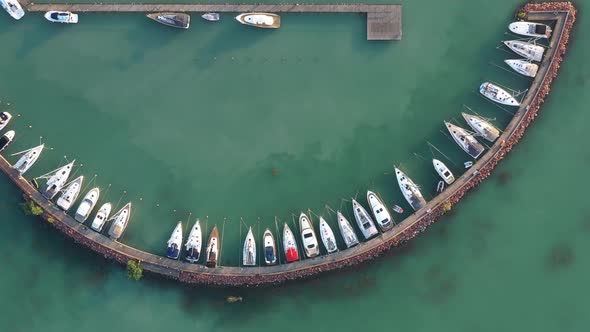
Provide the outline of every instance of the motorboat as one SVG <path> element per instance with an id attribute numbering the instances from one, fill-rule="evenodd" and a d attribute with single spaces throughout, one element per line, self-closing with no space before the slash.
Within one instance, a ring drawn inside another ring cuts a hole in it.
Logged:
<path id="1" fill-rule="evenodd" d="M 467 169 L 473 166 L 474 163 L 471 161 L 467 161 L 465 162 L 464 163 L 464 167 Z"/>
<path id="2" fill-rule="evenodd" d="M 74 164 L 75 160 L 68 164 L 58 169 L 49 177 L 43 190 L 42 191 L 43 196 L 48 199 L 53 199 L 58 192 L 62 189 L 66 182 L 70 174 Z"/>
<path id="3" fill-rule="evenodd" d="M 465 119 L 469 126 L 483 138 L 490 142 L 494 142 L 500 135 L 500 131 L 488 121 L 483 118 L 482 117 L 470 114 L 462 113 L 463 118 Z"/>
<path id="4" fill-rule="evenodd" d="M 113 221 L 109 230 L 108 235 L 114 240 L 118 240 L 123 234 L 127 227 L 131 212 L 131 203 L 129 202 L 112 217 Z"/>
<path id="5" fill-rule="evenodd" d="M 287 263 L 296 261 L 300 259 L 299 257 L 297 245 L 294 235 L 287 224 L 285 222 L 283 233 L 283 247 L 285 254 L 286 259 Z"/>
<path id="6" fill-rule="evenodd" d="M 17 20 L 20 20 L 25 14 L 25 13 L 20 4 L 17 0 L 0 0 L 0 5 L 8 12 L 11 17 Z"/>
<path id="7" fill-rule="evenodd" d="M 545 49 L 541 46 L 532 44 L 524 41 L 518 40 L 511 40 L 502 42 L 510 49 L 517 54 L 530 60 L 535 61 L 541 61 L 543 54 Z"/>
<path id="8" fill-rule="evenodd" d="M 44 144 L 32 148 L 25 152 L 25 154 L 11 167 L 18 171 L 22 175 L 32 167 L 39 157 L 41 153 L 44 148 Z"/>
<path id="9" fill-rule="evenodd" d="M 197 219 L 190 232 L 185 246 L 186 253 L 185 258 L 188 262 L 192 263 L 196 263 L 200 258 L 202 247 L 202 232 L 199 219 Z"/>
<path id="10" fill-rule="evenodd" d="M 242 261 L 244 266 L 255 266 L 256 264 L 256 245 L 254 236 L 252 232 L 252 228 L 250 227 L 245 239 L 243 249 L 243 261 Z"/>
<path id="11" fill-rule="evenodd" d="M 508 27 L 511 32 L 521 35 L 531 37 L 549 39 L 553 30 L 548 25 L 534 22 L 520 21 L 510 23 Z"/>
<path id="12" fill-rule="evenodd" d="M 485 82 L 480 85 L 479 91 L 482 95 L 487 98 L 493 101 L 504 105 L 511 106 L 519 106 L 520 104 L 512 95 L 505 90 L 494 84 L 489 82 Z"/>
<path id="13" fill-rule="evenodd" d="M 78 15 L 68 11 L 49 11 L 44 14 L 44 16 L 48 21 L 56 23 L 70 24 L 74 24 L 78 23 Z"/>
<path id="14" fill-rule="evenodd" d="M 367 200 L 375 218 L 375 220 L 382 232 L 389 230 L 394 227 L 394 221 L 386 206 L 378 195 L 371 191 L 367 191 Z"/>
<path id="15" fill-rule="evenodd" d="M 66 211 L 71 207 L 76 200 L 81 190 L 82 185 L 84 177 L 80 176 L 75 179 L 67 186 L 62 194 L 57 201 L 57 206 Z"/>
<path id="16" fill-rule="evenodd" d="M 319 247 L 317 238 L 311 222 L 305 213 L 301 213 L 299 219 L 299 226 L 301 233 L 302 240 L 304 251 L 307 257 L 314 257 L 319 255 Z"/>
<path id="17" fill-rule="evenodd" d="M 451 135 L 457 144 L 467 153 L 473 158 L 476 159 L 482 154 L 484 150 L 484 146 L 477 141 L 471 134 L 464 129 L 451 123 L 444 121 L 444 123 L 448 130 Z"/>
<path id="18" fill-rule="evenodd" d="M 359 242 L 358 238 L 356 234 L 349 221 L 344 217 L 340 211 L 337 211 L 337 216 L 339 229 L 344 241 L 345 245 L 349 248 L 354 246 L 358 244 Z"/>
<path id="19" fill-rule="evenodd" d="M 271 231 L 267 228 L 264 233 L 263 236 L 263 245 L 265 264 L 268 265 L 275 265 L 277 261 L 276 247 L 275 240 Z"/>
<path id="20" fill-rule="evenodd" d="M 220 19 L 220 14 L 218 13 L 206 13 L 201 16 L 201 17 L 206 20 L 209 21 L 219 21 Z"/>
<path id="21" fill-rule="evenodd" d="M 107 202 L 100 207 L 95 217 L 92 222 L 91 227 L 93 229 L 98 232 L 102 231 L 103 227 L 108 219 L 112 208 L 112 204 L 108 202 Z"/>
<path id="22" fill-rule="evenodd" d="M 175 260 L 179 258 L 183 239 L 183 234 L 182 223 L 180 220 L 175 227 L 168 241 L 167 240 L 166 257 L 171 259 L 175 259 Z"/>
<path id="23" fill-rule="evenodd" d="M 399 214 L 402 214 L 404 211 L 404 209 L 398 205 L 393 205 L 392 210 L 393 208 L 393 211 Z"/>
<path id="24" fill-rule="evenodd" d="M 399 187 L 406 200 L 415 211 L 420 209 L 426 205 L 426 201 L 423 197 L 420 191 L 418 186 L 404 173 L 396 167 L 395 171 Z"/>
<path id="25" fill-rule="evenodd" d="M 155 13 L 147 14 L 146 16 L 151 19 L 157 22 L 171 27 L 184 29 L 188 29 L 190 25 L 190 15 L 183 13 L 162 12 L 160 13 Z"/>
<path id="26" fill-rule="evenodd" d="M 444 190 L 445 186 L 445 182 L 442 180 L 440 180 L 437 185 L 436 191 L 439 193 L 442 193 Z"/>
<path id="27" fill-rule="evenodd" d="M 206 251 L 206 267 L 213 268 L 217 267 L 219 256 L 219 235 L 218 231 L 217 226 L 214 226 L 209 238 Z"/>
<path id="28" fill-rule="evenodd" d="M 0 112 L 0 131 L 4 129 L 8 124 L 12 118 L 12 115 L 8 112 Z"/>
<path id="29" fill-rule="evenodd" d="M 335 236 L 331 228 L 324 218 L 320 216 L 319 227 L 320 237 L 328 253 L 332 253 L 338 251 L 338 249 Z"/>
<path id="30" fill-rule="evenodd" d="M 279 28 L 281 23 L 280 15 L 269 13 L 265 13 L 253 12 L 251 13 L 242 13 L 235 17 L 237 21 L 243 24 L 257 27 L 262 28 Z"/>
<path id="31" fill-rule="evenodd" d="M 503 61 L 518 73 L 528 77 L 535 77 L 538 71 L 539 67 L 537 64 L 529 62 L 529 61 L 521 59 L 508 59 Z"/>
<path id="32" fill-rule="evenodd" d="M 100 188 L 96 187 L 88 191 L 88 192 L 84 197 L 82 201 L 78 207 L 75 214 L 75 220 L 82 223 L 87 219 L 94 208 L 99 198 L 100 194 Z"/>
<path id="33" fill-rule="evenodd" d="M 368 239 L 378 234 L 378 231 L 374 223 L 369 214 L 362 205 L 358 203 L 355 199 L 352 199 L 352 205 L 353 211 L 357 224 L 365 238 Z"/>
<path id="34" fill-rule="evenodd" d="M 435 170 L 444 181 L 448 184 L 452 184 L 455 180 L 455 178 L 452 173 L 446 165 L 441 161 L 437 159 L 432 160 Z"/>
<path id="35" fill-rule="evenodd" d="M 8 147 L 14 138 L 15 134 L 15 130 L 11 130 L 7 132 L 1 137 L 0 138 L 0 152 L 4 150 L 7 146 Z"/>

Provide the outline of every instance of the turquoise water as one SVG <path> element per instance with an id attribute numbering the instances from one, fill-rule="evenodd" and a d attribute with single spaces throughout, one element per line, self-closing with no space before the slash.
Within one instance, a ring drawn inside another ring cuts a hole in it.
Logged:
<path id="1" fill-rule="evenodd" d="M 64 155 L 85 165 L 77 172 L 95 180 L 112 203 L 134 201 L 133 218 L 121 242 L 160 254 L 176 221 L 198 217 L 223 229 L 222 265 L 237 265 L 246 225 L 253 225 L 259 236 L 278 219 L 292 223 L 292 215 L 308 209 L 335 222 L 325 207 L 348 209 L 350 196 L 363 198 L 367 189 L 377 190 L 389 204 L 397 203 L 409 210 L 396 186 L 391 166 L 400 165 L 432 198 L 437 180 L 430 164 L 429 141 L 449 157 L 453 171 L 460 173 L 465 156 L 443 133 L 442 119 L 459 119 L 463 104 L 505 127 L 511 115 L 480 98 L 475 91 L 483 80 L 492 80 L 517 90 L 526 88 L 527 81 L 493 65 L 512 55 L 496 49 L 518 1 L 414 1 L 404 3 L 403 41 L 382 43 L 366 41 L 366 21 L 361 15 L 283 15 L 283 26 L 278 31 L 258 31 L 234 23 L 227 14 L 219 24 L 206 24 L 195 19 L 190 30 L 180 32 L 159 26 L 139 15 L 90 14 L 81 16 L 78 26 L 49 25 L 36 13 L 16 23 L 0 15 L 0 76 L 1 107 L 21 116 L 11 124 L 18 137 L 4 156 L 37 144 L 40 135 L 54 150 L 45 152 L 28 176 L 38 176 L 64 163 Z M 579 331 L 589 322 L 581 312 L 587 301 L 580 289 L 588 272 L 588 210 L 584 205 L 589 155 L 584 147 L 587 97 L 584 93 L 590 70 L 586 64 L 590 46 L 579 33 L 589 28 L 583 14 L 578 20 L 571 46 L 551 95 L 525 139 L 483 184 L 442 220 L 406 247 L 369 264 L 309 281 L 261 290 L 221 290 L 186 287 L 148 277 L 137 283 L 126 280 L 125 270 L 87 251 L 34 218 L 21 215 L 19 193 L 6 179 L 0 189 L 0 238 L 7 266 L 0 278 L 1 330 L 96 331 L 110 328 L 156 330 L 173 329 L 226 330 L 384 329 L 497 331 L 523 329 Z M 226 295 L 243 295 L 243 303 L 225 304 Z"/>

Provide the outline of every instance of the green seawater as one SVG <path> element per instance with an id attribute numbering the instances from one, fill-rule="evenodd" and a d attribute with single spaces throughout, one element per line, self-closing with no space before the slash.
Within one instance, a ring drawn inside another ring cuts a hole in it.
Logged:
<path id="1" fill-rule="evenodd" d="M 46 150 L 27 176 L 39 176 L 74 158 L 82 165 L 75 173 L 103 189 L 103 198 L 120 206 L 129 199 L 135 205 L 131 222 L 121 242 L 163 255 L 166 240 L 179 219 L 188 228 L 198 216 L 209 231 L 216 224 L 223 232 L 222 265 L 238 265 L 247 226 L 252 226 L 259 240 L 265 228 L 292 222 L 293 216 L 310 209 L 315 222 L 321 214 L 336 228 L 335 217 L 325 206 L 350 212 L 350 198 L 357 196 L 362 203 L 367 189 L 378 191 L 389 204 L 400 204 L 409 212 L 392 174 L 394 163 L 421 185 L 426 198 L 433 198 L 438 179 L 431 167 L 429 141 L 452 160 L 435 153 L 459 175 L 466 157 L 444 133 L 443 119 L 463 122 L 460 115 L 464 104 L 504 128 L 511 114 L 482 99 L 476 92 L 481 81 L 491 80 L 520 91 L 531 82 L 495 66 L 514 56 L 497 48 L 520 1 L 416 0 L 403 2 L 403 40 L 398 42 L 366 42 L 366 20 L 358 14 L 282 14 L 283 26 L 274 32 L 243 27 L 226 14 L 218 24 L 207 24 L 195 15 L 189 31 L 177 31 L 157 24 L 138 14 L 83 14 L 77 26 L 49 25 L 40 14 L 29 14 L 18 23 L 0 14 L 0 107 L 17 115 L 9 127 L 17 132 L 16 141 L 2 154 L 6 156 L 37 144 L 40 136 L 54 150 Z M 0 277 L 0 331 L 103 331 L 107 330 L 180 331 L 398 331 L 584 331 L 589 324 L 585 286 L 590 269 L 590 209 L 586 203 L 590 154 L 586 145 L 589 97 L 588 91 L 590 43 L 583 35 L 590 27 L 585 15 L 579 15 L 565 61 L 537 120 L 520 143 L 479 188 L 471 193 L 449 214 L 409 244 L 373 262 L 312 280 L 266 289 L 228 290 L 188 287 L 149 276 L 138 282 L 128 281 L 124 269 L 79 246 L 36 218 L 24 216 L 18 205 L 21 193 L 6 179 L 0 179 L 0 248 L 3 261 Z M 229 304 L 224 301 L 227 295 L 242 295 L 244 302 Z M 586 1 L 577 2 L 579 13 L 589 8 Z"/>

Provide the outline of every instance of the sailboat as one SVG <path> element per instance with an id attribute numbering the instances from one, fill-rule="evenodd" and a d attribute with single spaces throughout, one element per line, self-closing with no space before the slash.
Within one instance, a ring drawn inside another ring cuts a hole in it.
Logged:
<path id="1" fill-rule="evenodd" d="M 32 148 L 27 151 L 12 167 L 18 171 L 22 175 L 32 167 L 39 157 L 41 153 L 44 148 L 44 144 Z"/>
<path id="2" fill-rule="evenodd" d="M 183 238 L 182 223 L 183 222 L 179 221 L 173 231 L 168 241 L 167 240 L 166 257 L 173 259 L 178 259 L 180 255 L 180 250 L 182 243 Z"/>
<path id="3" fill-rule="evenodd" d="M 518 73 L 528 77 L 535 77 L 538 71 L 539 67 L 537 64 L 529 62 L 529 61 L 521 59 L 507 59 L 503 61 L 514 70 Z"/>
<path id="4" fill-rule="evenodd" d="M 159 23 L 172 27 L 177 28 L 188 29 L 190 25 L 190 15 L 183 13 L 173 13 L 163 12 L 161 13 L 155 13 L 147 14 L 146 16 L 151 19 Z"/>
<path id="5" fill-rule="evenodd" d="M 504 105 L 511 106 L 519 106 L 520 104 L 512 95 L 505 90 L 494 84 L 489 82 L 485 82 L 480 85 L 479 91 L 482 95 L 487 98 L 493 101 Z"/>
<path id="6" fill-rule="evenodd" d="M 416 211 L 420 209 L 425 205 L 426 205 L 426 201 L 423 197 L 420 191 L 418 186 L 404 173 L 396 167 L 395 170 L 397 181 L 400 189 L 405 198 L 412 208 Z"/>
<path id="7" fill-rule="evenodd" d="M 82 223 L 87 219 L 95 206 L 99 198 L 100 192 L 100 188 L 96 187 L 88 191 L 75 213 L 75 220 Z"/>
<path id="8" fill-rule="evenodd" d="M 252 232 L 252 228 L 250 227 L 245 239 L 243 249 L 243 265 L 248 266 L 255 266 L 256 264 L 256 246 L 255 239 Z"/>
<path id="9" fill-rule="evenodd" d="M 327 223 L 323 217 L 320 217 L 319 228 L 320 236 L 325 247 L 328 253 L 332 253 L 338 251 L 338 248 L 336 243 L 336 239 L 332 230 L 328 223 Z"/>
<path id="10" fill-rule="evenodd" d="M 509 41 L 504 41 L 503 43 L 514 52 L 519 55 L 529 60 L 536 61 L 541 61 L 545 49 L 541 46 L 533 44 L 519 40 L 513 40 Z"/>
<path id="11" fill-rule="evenodd" d="M 300 228 L 304 251 L 307 257 L 314 257 L 319 255 L 319 247 L 317 238 L 311 222 L 305 213 L 301 212 L 299 219 L 299 226 Z"/>
<path id="12" fill-rule="evenodd" d="M 15 131 L 13 130 L 11 130 L 7 132 L 1 137 L 0 138 L 0 152 L 4 150 L 12 141 L 15 135 Z"/>
<path id="13" fill-rule="evenodd" d="M 367 200 L 375 218 L 377 224 L 380 228 L 382 232 L 392 229 L 394 225 L 393 223 L 394 221 L 386 206 L 378 195 L 371 191 L 367 191 Z"/>
<path id="14" fill-rule="evenodd" d="M 490 142 L 494 142 L 500 135 L 500 131 L 488 121 L 481 117 L 475 115 L 463 113 L 461 114 L 470 127 L 482 137 Z"/>
<path id="15" fill-rule="evenodd" d="M 297 244 L 294 235 L 287 224 L 285 222 L 283 233 L 283 246 L 285 254 L 286 260 L 287 262 L 291 262 L 296 261 L 300 259 L 298 253 Z"/>
<path id="16" fill-rule="evenodd" d="M 485 149 L 483 145 L 478 142 L 471 134 L 464 129 L 451 123 L 444 121 L 444 123 L 448 130 L 451 135 L 457 144 L 467 153 L 473 158 L 476 159 L 482 154 Z"/>
<path id="17" fill-rule="evenodd" d="M 8 112 L 0 112 L 0 131 L 4 129 L 8 124 L 10 121 L 12 117 L 12 115 Z"/>
<path id="18" fill-rule="evenodd" d="M 448 184 L 452 184 L 455 180 L 455 179 L 452 173 L 446 165 L 441 161 L 437 159 L 433 159 L 433 165 L 436 171 L 443 180 Z"/>
<path id="19" fill-rule="evenodd" d="M 65 184 L 70 174 L 74 164 L 75 160 L 49 174 L 54 174 L 49 177 L 43 190 L 42 191 L 43 196 L 48 199 L 53 199 L 55 196 L 62 188 Z"/>
<path id="20" fill-rule="evenodd" d="M 127 227 L 131 212 L 131 203 L 129 202 L 111 218 L 114 220 L 107 234 L 114 240 L 118 240 L 123 234 Z"/>
<path id="21" fill-rule="evenodd" d="M 353 247 L 359 243 L 357 236 L 349 221 L 344 217 L 340 211 L 337 211 L 337 216 L 339 229 L 344 241 L 347 248 Z"/>
<path id="22" fill-rule="evenodd" d="M 263 236 L 263 245 L 265 264 L 268 265 L 275 265 L 277 260 L 276 250 L 276 246 L 274 238 L 272 232 L 267 228 L 264 233 Z"/>
<path id="23" fill-rule="evenodd" d="M 73 180 L 64 191 L 64 192 L 61 196 L 57 201 L 57 206 L 61 208 L 66 212 L 71 206 L 77 198 L 80 192 L 84 177 L 80 176 Z"/>
<path id="24" fill-rule="evenodd" d="M 91 227 L 93 229 L 98 232 L 101 232 L 104 225 L 108 219 L 112 208 L 112 206 L 110 202 L 103 204 L 99 209 L 95 217 L 92 222 Z"/>
<path id="25" fill-rule="evenodd" d="M 202 243 L 202 233 L 198 217 L 190 232 L 185 246 L 186 253 L 185 258 L 188 262 L 193 263 L 198 262 L 201 253 Z"/>
<path id="26" fill-rule="evenodd" d="M 360 229 L 366 240 L 378 234 L 378 231 L 374 224 L 374 222 L 371 218 L 367 211 L 365 210 L 363 206 L 358 203 L 355 199 L 352 199 L 352 205 L 355 218 Z"/>
<path id="27" fill-rule="evenodd" d="M 207 247 L 206 254 L 206 266 L 210 268 L 214 268 L 217 266 L 219 257 L 219 236 L 217 226 L 214 227 L 210 235 Z"/>

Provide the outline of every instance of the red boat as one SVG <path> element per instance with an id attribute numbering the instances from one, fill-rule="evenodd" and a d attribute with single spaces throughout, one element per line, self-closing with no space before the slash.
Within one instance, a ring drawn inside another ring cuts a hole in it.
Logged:
<path id="1" fill-rule="evenodd" d="M 297 244 L 294 236 L 288 225 L 285 223 L 284 227 L 283 236 L 283 246 L 287 262 L 291 262 L 299 260 L 299 256 L 297 248 Z"/>

